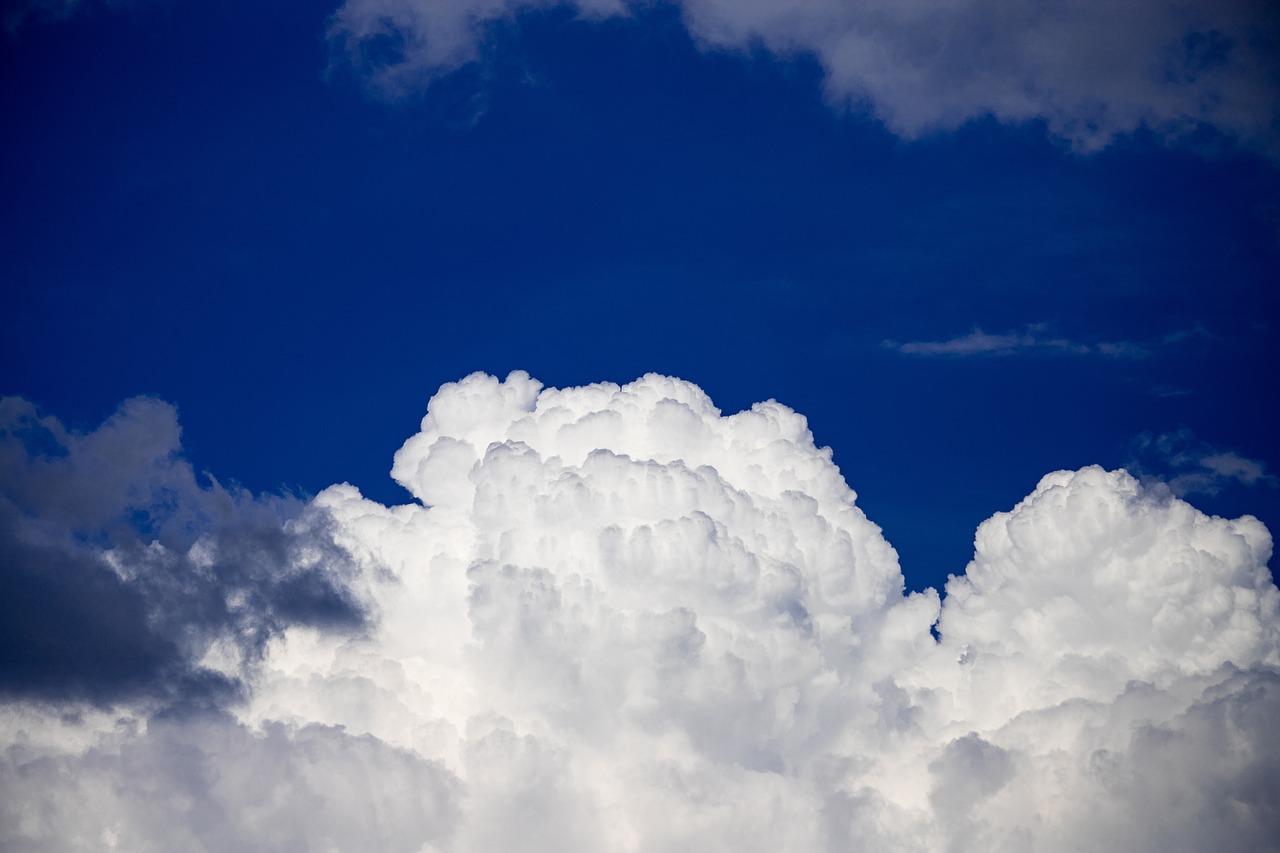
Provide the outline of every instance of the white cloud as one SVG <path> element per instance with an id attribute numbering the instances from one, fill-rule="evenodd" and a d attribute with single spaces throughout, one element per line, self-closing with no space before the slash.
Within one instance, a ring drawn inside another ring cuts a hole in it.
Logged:
<path id="1" fill-rule="evenodd" d="M 1143 126 L 1174 138 L 1207 124 L 1275 156 L 1280 82 L 1280 22 L 1267 0 L 1162 0 L 1140 3 L 959 0 L 952 2 L 846 2 L 842 0 L 682 0 L 677 4 L 692 36 L 708 49 L 748 49 L 761 46 L 781 56 L 814 55 L 825 68 L 827 94 L 833 102 L 865 106 L 896 133 L 910 139 L 990 114 L 1005 122 L 1045 121 L 1051 131 L 1081 150 L 1095 150 Z M 394 94 L 417 86 L 477 58 L 488 26 L 528 11 L 567 6 L 590 18 L 628 14 L 642 4 L 627 0 L 348 0 L 332 18 L 331 36 L 382 91 Z"/>
<path id="2" fill-rule="evenodd" d="M 124 849 L 551 850 L 1123 850 L 1275 849 L 1280 827 L 1271 799 L 1280 764 L 1272 733 L 1280 717 L 1280 596 L 1267 569 L 1272 539 L 1257 520 L 1210 518 L 1161 489 L 1146 491 L 1131 475 L 1093 468 L 1047 475 L 1026 499 L 978 528 L 973 562 L 945 591 L 905 595 L 897 558 L 800 415 L 773 401 L 727 417 L 693 384 L 652 375 L 631 384 L 549 390 L 519 372 L 502 381 L 478 374 L 439 390 L 417 434 L 396 454 L 394 476 L 424 503 L 387 508 L 340 484 L 314 499 L 361 570 L 348 578 L 348 597 L 370 603 L 366 631 L 354 635 L 298 623 L 273 634 L 236 716 L 148 716 L 126 704 L 73 716 L 12 700 L 0 717 L 8 748 L 0 762 L 0 846 L 15 850 L 102 848 L 108 835 Z M 162 793 L 170 807 L 163 822 L 141 804 Z"/>
<path id="3" fill-rule="evenodd" d="M 6 850 L 93 851 L 112 850 L 163 853 L 180 850 L 237 851 L 328 850 L 418 853 L 452 830 L 457 819 L 458 781 L 437 763 L 371 738 L 355 736 L 331 727 L 269 725 L 253 731 L 223 716 L 152 720 L 144 732 L 108 731 L 81 753 L 46 752 L 18 742 L 0 758 L 0 847 Z"/>

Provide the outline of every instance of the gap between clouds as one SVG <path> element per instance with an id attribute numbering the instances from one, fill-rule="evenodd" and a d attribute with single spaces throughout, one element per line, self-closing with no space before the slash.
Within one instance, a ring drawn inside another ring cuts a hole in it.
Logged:
<path id="1" fill-rule="evenodd" d="M 13 850 L 655 850 L 1276 850 L 1280 831 L 1273 781 L 1280 776 L 1280 596 L 1267 569 L 1272 537 L 1255 518 L 1218 519 L 1119 470 L 1049 473 L 1025 500 L 980 525 L 970 566 L 938 592 L 906 593 L 896 557 L 800 414 L 771 401 L 725 417 L 694 384 L 652 374 L 630 384 L 554 389 L 516 372 L 503 381 L 479 373 L 440 388 L 418 432 L 396 453 L 393 474 L 421 503 L 386 507 L 341 484 L 274 522 L 289 547 L 251 548 L 253 568 L 220 567 L 221 531 L 238 530 L 265 499 L 227 500 L 221 489 L 197 487 L 178 453 L 172 408 L 136 400 L 92 434 L 74 435 L 21 401 L 5 404 L 4 537 L 27 549 L 4 565 L 5 581 L 95 577 L 134 596 L 121 610 L 110 594 L 82 607 L 52 595 L 18 628 L 38 638 L 79 630 L 66 617 L 90 613 L 185 650 L 147 685 L 210 667 L 212 639 L 231 637 L 240 692 L 197 704 L 155 701 L 182 691 L 8 690 L 0 707 L 0 846 Z M 338 607 L 297 606 L 287 579 L 310 575 Z M 262 629 L 241 645 L 234 600 Z M 79 657 L 65 654 L 51 677 L 73 683 Z M 130 562 L 133 542 L 169 557 Z M 6 655 L 34 647 L 19 633 Z"/>

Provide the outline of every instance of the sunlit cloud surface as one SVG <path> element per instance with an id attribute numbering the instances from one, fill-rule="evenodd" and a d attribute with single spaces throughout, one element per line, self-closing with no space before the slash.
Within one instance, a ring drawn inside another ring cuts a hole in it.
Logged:
<path id="1" fill-rule="evenodd" d="M 1258 520 L 1209 517 L 1164 489 L 1098 467 L 1048 473 L 1024 500 L 978 527 L 972 561 L 941 590 L 906 594 L 897 556 L 799 414 L 773 401 L 727 416 L 694 384 L 652 374 L 630 384 L 552 389 L 519 372 L 500 380 L 480 373 L 441 388 L 394 462 L 393 475 L 417 500 L 385 507 L 343 483 L 288 507 L 196 480 L 181 456 L 172 408 L 136 399 L 91 434 L 73 434 L 23 401 L 6 400 L 2 438 L 6 609 L 40 600 L 40 617 L 6 618 L 0 840 L 5 850 L 888 850 L 1275 849 L 1280 827 L 1273 802 L 1280 755 L 1273 733 L 1280 708 L 1280 595 L 1267 568 L 1272 538 Z M 106 690 L 101 658 L 133 676 L 129 689 Z M 1205 457 L 1204 466 L 1246 477 L 1238 463 Z M 45 657 L 39 673 L 19 663 L 35 648 Z"/>

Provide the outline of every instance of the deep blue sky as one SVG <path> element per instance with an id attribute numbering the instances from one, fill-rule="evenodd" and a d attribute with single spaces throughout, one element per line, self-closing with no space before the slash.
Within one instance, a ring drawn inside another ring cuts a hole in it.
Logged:
<path id="1" fill-rule="evenodd" d="M 698 49 L 671 8 L 596 24 L 560 10 L 524 16 L 491 31 L 484 59 L 391 104 L 374 96 L 324 38 L 332 4 L 227 2 L 89 6 L 65 21 L 29 20 L 0 41 L 0 283 L 0 393 L 22 394 L 78 428 L 90 429 L 131 394 L 153 394 L 178 404 L 194 465 L 255 490 L 316 490 L 345 479 L 382 502 L 409 499 L 387 476 L 393 452 L 414 430 L 434 389 L 471 372 L 523 369 L 550 385 L 629 380 L 652 370 L 696 381 L 727 412 L 773 397 L 801 411 L 901 555 L 909 586 L 933 585 L 966 565 L 976 524 L 1027 494 L 1042 474 L 1061 467 L 1140 465 L 1164 479 L 1199 470 L 1196 459 L 1229 453 L 1280 468 L 1274 405 L 1280 261 L 1280 170 L 1208 129 L 1178 145 L 1141 132 L 1092 155 L 1076 154 L 1041 123 L 977 119 L 956 130 L 905 142 L 864 112 L 831 106 L 822 96 L 822 67 L 812 58 Z M 1212 513 L 1253 513 L 1280 531 L 1280 488 L 1224 480 L 1187 498 Z M 975 356 L 912 354 L 884 343 L 953 341 L 975 331 L 1043 342 Z M 1180 433 L 1185 459 L 1138 448 L 1143 438 Z M 1130 353 L 1075 352 L 1108 343 Z"/>

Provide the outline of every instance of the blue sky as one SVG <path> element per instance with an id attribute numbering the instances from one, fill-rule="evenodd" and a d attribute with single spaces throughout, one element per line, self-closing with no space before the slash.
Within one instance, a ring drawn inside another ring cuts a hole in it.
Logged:
<path id="1" fill-rule="evenodd" d="M 325 0 L 13 0 L 0 7 L 0 849 L 253 851 L 941 851 L 1278 849 L 1280 602 L 1271 537 L 1280 527 L 1275 365 L 1280 364 L 1280 13 L 1266 0 L 1041 3 L 1036 0 L 672 0 Z"/>
<path id="2" fill-rule="evenodd" d="M 7 34 L 3 60 L 3 250 L 5 387 L 88 429 L 130 394 L 154 394 L 179 405 L 193 463 L 255 490 L 316 490 L 345 479 L 390 502 L 404 495 L 384 472 L 436 386 L 474 371 L 526 370 L 551 385 L 628 380 L 652 370 L 697 381 L 726 412 L 772 397 L 801 411 L 901 553 L 909 584 L 932 585 L 965 567 L 976 522 L 1021 497 L 1042 473 L 1058 468 L 1133 464 L 1135 441 L 1188 431 L 1203 453 L 1233 453 L 1276 470 L 1273 376 L 1280 240 L 1280 179 L 1274 162 L 1208 124 L 1181 142 L 1142 128 L 1097 151 L 1078 151 L 1035 118 L 1004 123 L 987 116 L 904 140 L 863 108 L 823 97 L 824 68 L 813 55 L 776 56 L 759 45 L 739 50 L 695 44 L 673 6 L 595 22 L 564 8 L 530 12 L 490 25 L 477 60 L 387 97 L 325 37 L 331 6 L 141 2 L 110 7 L 89 3 L 61 21 L 34 12 Z M 1221 482 L 1191 498 L 1207 510 L 1280 522 L 1276 481 Z M 968 351 L 903 352 L 887 345 L 964 340 L 978 330 L 993 339 Z M 1144 471 L 1167 480 L 1182 472 L 1148 452 Z"/>

